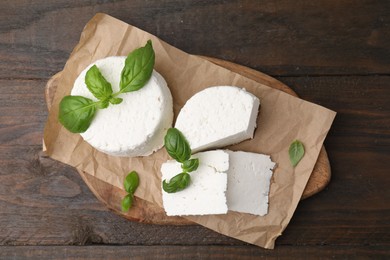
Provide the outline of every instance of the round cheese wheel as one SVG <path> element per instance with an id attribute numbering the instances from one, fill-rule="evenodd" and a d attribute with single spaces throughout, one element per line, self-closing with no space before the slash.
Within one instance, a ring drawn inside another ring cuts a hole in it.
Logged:
<path id="1" fill-rule="evenodd" d="M 81 135 L 85 141 L 98 150 L 105 153 L 116 156 L 127 156 L 132 157 L 149 155 L 163 146 L 165 134 L 172 124 L 173 117 L 172 98 L 170 91 L 164 78 L 154 70 L 151 77 L 144 87 L 137 91 L 121 94 L 117 96 L 123 99 L 122 103 L 116 105 L 110 104 L 106 109 L 98 109 L 94 118 L 89 128 Z M 122 71 L 126 57 L 108 57 L 97 61 L 88 66 L 78 77 L 75 82 L 70 95 L 78 95 L 86 97 L 96 101 L 97 100 L 88 89 L 85 83 L 85 77 L 86 73 L 91 66 L 96 65 L 99 69 L 107 81 L 110 82 L 114 93 L 119 91 L 119 85 Z"/>

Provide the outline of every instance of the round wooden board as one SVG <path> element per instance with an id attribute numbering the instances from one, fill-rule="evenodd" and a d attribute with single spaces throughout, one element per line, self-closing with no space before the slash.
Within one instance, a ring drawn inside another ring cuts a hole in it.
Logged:
<path id="1" fill-rule="evenodd" d="M 163 209 L 153 204 L 136 197 L 133 207 L 128 212 L 124 213 L 121 210 L 121 200 L 127 193 L 120 189 L 98 179 L 80 170 L 79 172 L 82 178 L 95 196 L 111 210 L 120 215 L 130 220 L 134 221 L 157 224 L 170 225 L 186 225 L 194 223 L 180 217 L 167 217 Z M 263 84 L 285 92 L 295 96 L 298 96 L 293 90 L 279 81 L 265 74 L 249 68 L 223 60 L 207 57 L 202 57 L 216 64 Z M 302 200 L 317 193 L 326 187 L 330 180 L 331 174 L 331 170 L 329 160 L 325 149 L 323 146 L 311 176 L 303 193 Z M 61 71 L 55 75 L 47 82 L 45 94 L 48 109 L 50 109 L 57 86 L 57 84 Z"/>

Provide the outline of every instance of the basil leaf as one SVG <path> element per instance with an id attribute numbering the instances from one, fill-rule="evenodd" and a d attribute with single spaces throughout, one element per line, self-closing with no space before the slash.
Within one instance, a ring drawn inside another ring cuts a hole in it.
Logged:
<path id="1" fill-rule="evenodd" d="M 165 179 L 163 182 L 163 190 L 168 193 L 174 193 L 180 191 L 184 189 L 189 185 L 190 181 L 190 176 L 188 173 L 184 172 L 175 176 L 167 183 Z"/>
<path id="2" fill-rule="evenodd" d="M 110 98 L 113 92 L 111 85 L 104 77 L 96 65 L 93 65 L 87 72 L 85 77 L 85 81 L 86 85 L 89 90 L 97 99 L 101 100 L 105 100 Z"/>
<path id="3" fill-rule="evenodd" d="M 73 133 L 81 133 L 86 131 L 90 125 L 95 114 L 96 110 L 96 103 L 89 99 L 82 96 L 65 96 L 61 101 L 59 105 L 59 122 L 68 130 Z"/>
<path id="4" fill-rule="evenodd" d="M 305 152 L 303 144 L 298 140 L 296 140 L 290 145 L 289 149 L 289 153 L 290 161 L 293 167 L 294 167 L 297 165 L 304 155 Z"/>
<path id="5" fill-rule="evenodd" d="M 120 88 L 120 92 L 124 93 L 138 90 L 144 86 L 150 78 L 152 74 L 155 61 L 155 54 L 152 46 L 152 42 L 149 40 L 144 47 L 139 48 L 130 53 L 126 58 L 125 65 L 121 73 Z"/>
<path id="6" fill-rule="evenodd" d="M 183 135 L 178 129 L 174 128 L 169 128 L 164 138 L 164 144 L 167 151 L 169 155 L 177 161 L 182 163 L 183 172 L 173 177 L 168 183 L 164 180 L 162 185 L 165 192 L 170 193 L 174 193 L 180 191 L 184 189 L 189 185 L 190 181 L 190 175 L 187 173 L 197 169 L 199 165 L 199 159 L 190 159 L 191 155 L 191 150 L 188 142 Z"/>
<path id="7" fill-rule="evenodd" d="M 109 101 L 107 100 L 103 100 L 99 102 L 97 102 L 95 103 L 97 108 L 102 109 L 104 109 L 108 107 L 109 105 Z"/>
<path id="8" fill-rule="evenodd" d="M 124 100 L 122 98 L 118 98 L 112 97 L 109 101 L 110 103 L 116 105 L 114 104 L 119 104 Z"/>
<path id="9" fill-rule="evenodd" d="M 199 164 L 199 159 L 195 158 L 197 159 L 192 159 L 184 161 L 181 166 L 183 170 L 183 171 L 187 172 L 191 172 L 196 170 L 198 168 Z"/>
<path id="10" fill-rule="evenodd" d="M 128 194 L 122 199 L 121 203 L 121 207 L 123 212 L 127 212 L 131 207 L 133 203 L 133 199 L 134 199 L 132 194 Z"/>
<path id="11" fill-rule="evenodd" d="M 164 140 L 164 144 L 167 151 L 170 156 L 177 161 L 182 163 L 190 158 L 191 154 L 191 150 L 189 144 L 183 135 L 178 129 L 174 128 L 170 128 L 165 136 Z"/>
<path id="12" fill-rule="evenodd" d="M 124 186 L 125 190 L 129 193 L 134 194 L 134 193 L 137 188 L 139 184 L 139 177 L 136 171 L 131 171 L 126 177 L 124 182 Z"/>

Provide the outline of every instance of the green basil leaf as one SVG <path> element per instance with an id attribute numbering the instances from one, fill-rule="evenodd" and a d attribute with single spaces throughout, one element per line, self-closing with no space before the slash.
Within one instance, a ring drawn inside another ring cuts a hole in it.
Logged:
<path id="1" fill-rule="evenodd" d="M 297 165 L 304 155 L 305 152 L 303 144 L 298 140 L 296 140 L 290 145 L 289 149 L 289 153 L 290 161 L 293 167 L 294 167 Z"/>
<path id="2" fill-rule="evenodd" d="M 198 168 L 199 164 L 199 159 L 195 158 L 196 159 L 190 159 L 183 162 L 181 166 L 183 170 L 183 171 L 187 172 L 191 172 L 196 170 Z"/>
<path id="3" fill-rule="evenodd" d="M 87 72 L 85 77 L 85 81 L 86 85 L 89 90 L 97 99 L 101 100 L 105 100 L 110 98 L 113 92 L 111 85 L 104 77 L 96 65 L 93 65 Z"/>
<path id="4" fill-rule="evenodd" d="M 126 177 L 124 183 L 124 187 L 126 191 L 132 194 L 134 194 L 135 191 L 139 185 L 139 177 L 136 171 L 131 171 Z"/>
<path id="5" fill-rule="evenodd" d="M 121 204 L 122 210 L 123 212 L 127 212 L 132 206 L 133 202 L 133 198 L 134 199 L 132 194 L 128 194 L 122 199 Z"/>
<path id="6" fill-rule="evenodd" d="M 190 181 L 190 176 L 188 173 L 184 172 L 175 176 L 167 183 L 165 179 L 163 182 L 163 190 L 168 193 L 174 193 L 180 191 L 184 189 L 189 185 Z"/>
<path id="7" fill-rule="evenodd" d="M 109 101 L 107 100 L 103 100 L 99 102 L 96 102 L 96 107 L 100 109 L 104 109 L 108 107 L 109 105 Z"/>
<path id="8" fill-rule="evenodd" d="M 130 53 L 127 57 L 125 63 L 124 67 L 121 73 L 120 88 L 120 92 L 124 93 L 138 90 L 144 86 L 150 78 L 152 74 L 155 61 L 155 54 L 152 46 L 152 42 L 149 40 L 144 47 L 139 48 Z"/>
<path id="9" fill-rule="evenodd" d="M 164 140 L 164 144 L 167 151 L 170 156 L 177 161 L 182 163 L 190 158 L 191 154 L 191 150 L 188 142 L 185 138 L 184 136 L 178 129 L 174 128 L 170 128 L 165 136 Z"/>
<path id="10" fill-rule="evenodd" d="M 73 133 L 81 133 L 86 131 L 90 125 L 94 117 L 96 110 L 96 103 L 90 99 L 80 96 L 65 96 L 61 101 L 59 105 L 59 122 L 68 130 Z"/>
<path id="11" fill-rule="evenodd" d="M 110 103 L 116 105 L 114 104 L 119 104 L 124 100 L 121 98 L 112 97 L 109 101 Z"/>

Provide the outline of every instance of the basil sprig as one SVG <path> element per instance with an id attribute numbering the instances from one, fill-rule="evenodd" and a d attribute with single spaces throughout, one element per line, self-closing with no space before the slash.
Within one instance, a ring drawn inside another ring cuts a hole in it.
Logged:
<path id="1" fill-rule="evenodd" d="M 189 185 L 190 181 L 190 176 L 187 172 L 183 172 L 173 177 L 168 183 L 164 180 L 163 183 L 163 189 L 168 193 L 174 193 L 180 191 L 184 189 Z"/>
<path id="2" fill-rule="evenodd" d="M 110 99 L 113 92 L 111 85 L 104 77 L 96 65 L 93 65 L 87 72 L 85 78 L 85 82 L 88 89 L 97 99 L 102 100 L 108 100 Z"/>
<path id="3" fill-rule="evenodd" d="M 191 178 L 188 173 L 194 171 L 198 168 L 199 164 L 199 159 L 190 159 L 191 155 L 191 150 L 188 142 L 183 135 L 178 129 L 174 128 L 169 128 L 164 139 L 164 144 L 167 151 L 170 156 L 177 161 L 181 163 L 181 167 L 183 170 L 183 172 L 171 178 L 168 183 L 165 179 L 162 184 L 163 190 L 168 193 L 174 193 L 182 190 L 186 188 L 190 183 Z"/>
<path id="4" fill-rule="evenodd" d="M 121 203 L 122 209 L 124 212 L 129 210 L 133 204 L 134 196 L 135 191 L 139 185 L 139 177 L 136 171 L 131 171 L 126 177 L 124 183 L 124 187 L 128 194 L 123 198 Z"/>
<path id="5" fill-rule="evenodd" d="M 191 154 L 191 150 L 189 144 L 182 133 L 177 129 L 175 128 L 170 128 L 167 132 L 167 133 L 164 139 L 164 144 L 167 151 L 170 156 L 177 161 L 182 163 L 190 158 Z"/>
<path id="6" fill-rule="evenodd" d="M 181 166 L 183 170 L 183 171 L 187 172 L 191 172 L 196 170 L 198 168 L 199 164 L 199 160 L 197 159 L 191 159 L 184 161 Z"/>
<path id="7" fill-rule="evenodd" d="M 142 48 L 137 49 L 128 55 L 125 62 L 125 66 L 121 72 L 120 91 L 122 93 L 124 93 L 138 90 L 143 87 L 150 77 L 152 73 L 155 61 L 155 54 L 153 50 L 151 41 L 149 40 L 146 45 Z"/>
<path id="8" fill-rule="evenodd" d="M 113 93 L 112 86 L 104 77 L 96 65 L 93 65 L 87 72 L 85 78 L 85 82 L 88 89 L 98 100 L 97 102 L 87 98 L 79 96 L 66 96 L 61 100 L 59 108 L 59 122 L 67 129 L 73 133 L 81 133 L 86 131 L 90 125 L 96 113 L 97 109 L 104 109 L 108 107 L 110 103 L 114 105 L 122 103 L 123 99 L 117 96 L 121 94 L 141 89 L 148 81 L 152 74 L 155 61 L 155 54 L 152 46 L 152 42 L 149 40 L 144 47 L 136 49 L 127 56 L 124 67 L 121 72 L 120 89 L 117 93 Z"/>
<path id="9" fill-rule="evenodd" d="M 305 150 L 303 144 L 298 140 L 294 140 L 296 141 L 292 142 L 289 148 L 289 155 L 290 161 L 293 167 L 295 167 L 303 157 L 305 152 Z"/>
<path id="10" fill-rule="evenodd" d="M 96 111 L 96 104 L 90 99 L 80 96 L 65 96 L 61 101 L 59 107 L 59 122 L 67 128 L 70 132 L 74 133 L 78 133 L 85 132 L 88 128 L 92 121 Z"/>

